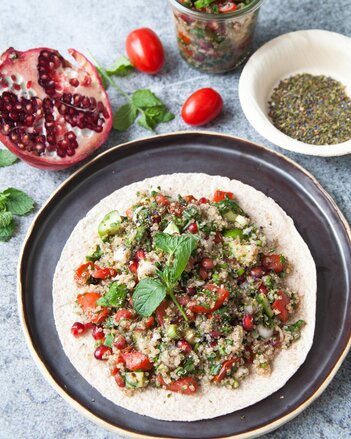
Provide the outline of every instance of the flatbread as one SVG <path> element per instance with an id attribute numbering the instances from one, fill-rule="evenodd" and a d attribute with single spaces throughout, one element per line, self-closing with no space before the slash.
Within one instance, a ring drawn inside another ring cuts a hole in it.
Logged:
<path id="1" fill-rule="evenodd" d="M 229 178 L 196 173 L 181 173 L 154 177 L 121 188 L 102 200 L 77 224 L 66 244 L 56 268 L 53 286 L 53 304 L 56 327 L 65 352 L 73 365 L 84 378 L 104 396 L 119 406 L 140 414 L 163 420 L 192 421 L 215 417 L 227 414 L 251 405 L 265 398 L 283 387 L 304 361 L 312 345 L 315 323 L 316 301 L 316 268 L 310 251 L 295 227 L 293 222 L 275 201 L 250 186 Z M 73 306 L 76 298 L 77 290 L 73 277 L 73 269 L 81 264 L 89 250 L 96 235 L 98 225 L 107 212 L 116 209 L 122 213 L 137 200 L 136 192 L 157 186 L 161 186 L 163 192 L 170 195 L 186 195 L 190 193 L 196 197 L 211 197 L 216 189 L 233 192 L 242 208 L 250 215 L 254 223 L 264 228 L 264 232 L 269 240 L 278 240 L 277 251 L 285 254 L 293 268 L 292 272 L 287 278 L 287 286 L 301 294 L 301 304 L 297 318 L 305 320 L 308 324 L 303 328 L 301 338 L 288 349 L 278 354 L 273 363 L 272 373 L 270 377 L 253 374 L 243 380 L 240 387 L 235 390 L 213 386 L 204 386 L 200 393 L 189 396 L 179 394 L 160 389 L 147 389 L 130 397 L 125 395 L 117 386 L 105 362 L 96 361 L 93 356 L 94 341 L 90 334 L 75 339 L 70 333 L 71 324 L 77 319 Z"/>

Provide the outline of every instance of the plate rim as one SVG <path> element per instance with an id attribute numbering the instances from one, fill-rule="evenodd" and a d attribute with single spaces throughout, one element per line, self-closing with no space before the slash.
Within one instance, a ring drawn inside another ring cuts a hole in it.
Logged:
<path id="1" fill-rule="evenodd" d="M 332 197 L 312 174 L 297 162 L 283 154 L 251 140 L 228 134 L 213 131 L 197 130 L 179 131 L 134 139 L 114 146 L 99 154 L 74 172 L 63 181 L 52 193 L 37 212 L 28 229 L 21 247 L 19 254 L 17 268 L 17 304 L 20 321 L 26 344 L 34 362 L 45 379 L 60 396 L 66 402 L 86 418 L 108 431 L 136 439 L 177 439 L 177 437 L 148 435 L 134 432 L 114 425 L 102 419 L 80 403 L 66 392 L 63 386 L 59 384 L 51 374 L 35 349 L 25 318 L 25 308 L 22 299 L 24 291 L 21 280 L 23 256 L 28 242 L 37 223 L 47 206 L 66 185 L 78 175 L 103 157 L 118 149 L 127 147 L 139 142 L 175 137 L 186 135 L 202 135 L 213 138 L 220 137 L 252 144 L 286 161 L 306 175 L 317 187 L 327 199 L 337 214 L 351 245 L 351 228 L 346 218 Z M 249 431 L 229 436 L 221 436 L 216 439 L 245 439 L 258 437 L 275 430 L 296 417 L 324 392 L 336 374 L 351 348 L 351 335 L 338 359 L 321 384 L 310 397 L 292 411 L 276 420 L 265 425 Z"/>

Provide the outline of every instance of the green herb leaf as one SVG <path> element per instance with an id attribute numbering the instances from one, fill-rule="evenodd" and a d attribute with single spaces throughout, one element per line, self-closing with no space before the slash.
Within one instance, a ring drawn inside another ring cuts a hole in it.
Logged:
<path id="1" fill-rule="evenodd" d="M 17 161 L 17 157 L 9 151 L 7 150 L 0 150 L 0 167 L 10 166 L 11 165 Z"/>
<path id="2" fill-rule="evenodd" d="M 94 249 L 86 256 L 86 261 L 89 261 L 94 262 L 98 260 L 102 257 L 103 253 L 99 245 L 96 245 Z"/>
<path id="3" fill-rule="evenodd" d="M 119 108 L 114 115 L 113 120 L 113 128 L 119 131 L 124 131 L 128 129 L 134 122 L 137 116 L 137 110 L 135 106 L 133 104 L 127 103 Z"/>
<path id="4" fill-rule="evenodd" d="M 3 228 L 7 226 L 11 223 L 12 219 L 12 214 L 13 213 L 4 211 L 5 212 L 0 212 L 0 228 Z"/>
<path id="5" fill-rule="evenodd" d="M 96 304 L 105 307 L 115 307 L 120 308 L 123 304 L 126 298 L 127 294 L 127 288 L 125 284 L 118 284 L 117 282 L 113 282 L 110 286 L 108 292 L 104 294 L 101 298 L 97 300 Z"/>
<path id="6" fill-rule="evenodd" d="M 170 258 L 172 258 L 172 263 L 167 266 L 164 271 L 165 279 L 168 284 L 175 284 L 180 278 L 188 262 L 192 252 L 197 246 L 198 239 L 193 235 L 186 235 L 176 236 L 163 233 L 158 233 L 154 239 L 154 243 L 157 248 L 159 248 L 169 254 Z"/>
<path id="7" fill-rule="evenodd" d="M 104 69 L 105 74 L 107 74 L 106 70 L 99 66 L 95 66 L 96 69 L 101 80 L 102 84 L 105 90 L 106 89 L 107 89 L 109 84 L 107 82 L 102 72 Z"/>
<path id="8" fill-rule="evenodd" d="M 115 62 L 111 68 L 105 70 L 108 75 L 122 76 L 125 76 L 129 74 L 134 68 L 134 67 L 130 61 L 126 56 L 122 55 Z"/>
<path id="9" fill-rule="evenodd" d="M 173 113 L 169 112 L 165 106 L 161 105 L 152 107 L 142 110 L 142 114 L 138 120 L 138 124 L 142 127 L 154 132 L 155 127 L 160 123 L 167 122 L 171 120 L 175 117 Z"/>
<path id="10" fill-rule="evenodd" d="M 2 195 L 7 198 L 1 202 L 5 204 L 5 208 L 14 214 L 20 216 L 28 214 L 34 207 L 34 202 L 32 198 L 23 192 L 17 189 L 13 188 L 9 188 L 2 192 Z"/>
<path id="11" fill-rule="evenodd" d="M 194 6 L 198 9 L 204 8 L 211 5 L 215 0 L 197 0 L 196 2 L 195 0 Z"/>
<path id="12" fill-rule="evenodd" d="M 138 314 L 142 316 L 147 317 L 151 316 L 152 314 L 164 299 L 166 296 L 166 288 L 160 280 L 156 279 L 148 278 L 143 278 L 138 284 L 133 295 L 133 307 Z"/>
<path id="13" fill-rule="evenodd" d="M 134 92 L 131 98 L 133 105 L 137 108 L 144 109 L 157 106 L 163 106 L 163 104 L 161 100 L 156 97 L 154 93 L 147 89 L 141 89 Z"/>
<path id="14" fill-rule="evenodd" d="M 215 203 L 216 206 L 222 215 L 230 211 L 235 213 L 237 214 L 246 215 L 245 213 L 237 203 L 231 199 L 227 198 L 223 200 Z"/>
<path id="15" fill-rule="evenodd" d="M 10 222 L 10 223 L 4 227 L 1 227 L 0 230 L 0 241 L 5 242 L 12 238 L 14 234 L 15 228 L 15 224 L 12 218 Z"/>
<path id="16" fill-rule="evenodd" d="M 112 333 L 108 333 L 106 336 L 104 341 L 104 345 L 109 347 L 112 348 L 112 345 L 114 341 L 114 337 Z"/>

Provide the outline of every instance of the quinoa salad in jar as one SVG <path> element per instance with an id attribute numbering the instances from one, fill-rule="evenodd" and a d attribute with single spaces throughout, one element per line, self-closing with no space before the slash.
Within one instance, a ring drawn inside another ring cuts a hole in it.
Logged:
<path id="1" fill-rule="evenodd" d="M 194 68 L 210 73 L 220 73 L 232 70 L 241 64 L 248 56 L 251 46 L 259 10 L 263 0 L 224 1 L 214 0 L 171 0 L 175 22 L 178 45 L 182 57 Z"/>

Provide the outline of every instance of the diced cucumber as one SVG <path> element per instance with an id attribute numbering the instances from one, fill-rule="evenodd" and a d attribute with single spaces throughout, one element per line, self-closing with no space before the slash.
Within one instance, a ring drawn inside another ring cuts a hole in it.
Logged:
<path id="1" fill-rule="evenodd" d="M 178 339 L 179 337 L 178 332 L 178 328 L 176 324 L 171 324 L 167 327 L 166 331 L 166 335 L 171 338 L 174 339 Z"/>
<path id="2" fill-rule="evenodd" d="M 99 236 L 102 238 L 107 236 L 116 234 L 120 229 L 121 225 L 121 217 L 117 210 L 115 210 L 108 213 L 99 224 L 98 229 Z"/>
<path id="3" fill-rule="evenodd" d="M 225 212 L 223 215 L 224 218 L 228 221 L 233 223 L 235 222 L 238 215 L 232 211 L 228 210 L 230 211 Z"/>
<path id="4" fill-rule="evenodd" d="M 267 298 L 263 293 L 259 293 L 256 298 L 258 303 L 260 304 L 262 308 L 269 318 L 272 318 L 273 316 L 273 312 L 269 302 Z"/>
<path id="5" fill-rule="evenodd" d="M 180 232 L 180 231 L 177 225 L 172 221 L 171 221 L 164 230 L 163 232 L 168 234 L 170 235 L 179 234 Z"/>
<path id="6" fill-rule="evenodd" d="M 237 228 L 236 229 L 232 229 L 226 230 L 223 234 L 224 237 L 229 237 L 234 239 L 238 237 L 241 239 L 243 239 L 243 231 L 241 229 Z"/>
<path id="7" fill-rule="evenodd" d="M 132 389 L 133 388 L 141 388 L 146 386 L 147 384 L 146 375 L 145 377 L 145 372 L 139 371 L 141 372 L 127 372 L 125 375 L 125 380 L 126 388 Z"/>
<path id="8" fill-rule="evenodd" d="M 144 345 L 144 338 L 141 332 L 135 331 L 134 331 L 132 336 L 134 344 L 137 350 L 140 351 L 143 349 Z"/>
<path id="9" fill-rule="evenodd" d="M 91 250 L 86 257 L 86 261 L 89 261 L 94 262 L 100 259 L 103 254 L 99 245 L 96 245 L 95 247 L 91 249 Z"/>

